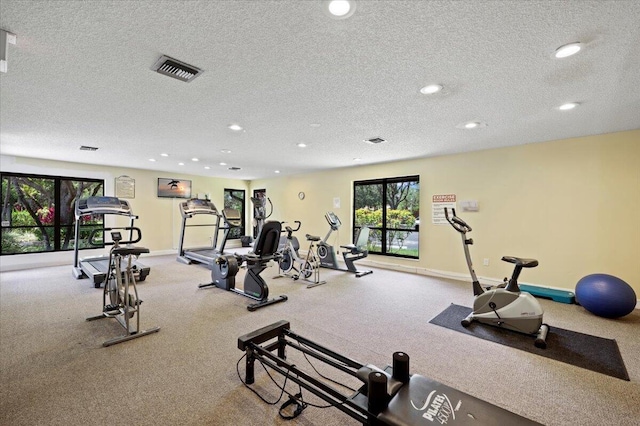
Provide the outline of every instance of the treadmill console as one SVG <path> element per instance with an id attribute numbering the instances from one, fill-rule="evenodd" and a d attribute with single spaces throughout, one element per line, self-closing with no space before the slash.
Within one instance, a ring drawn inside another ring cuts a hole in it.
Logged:
<path id="1" fill-rule="evenodd" d="M 114 242 L 118 242 L 122 240 L 122 237 L 120 232 L 118 231 L 114 231 L 112 232 L 111 233 L 111 237 Z"/>
<path id="2" fill-rule="evenodd" d="M 129 202 L 115 197 L 99 196 L 101 197 L 91 197 L 80 199 L 76 202 L 76 206 L 75 213 L 77 218 L 84 215 L 95 214 L 115 214 L 129 216 L 133 216 Z"/>
<path id="3" fill-rule="evenodd" d="M 326 219 L 332 229 L 336 230 L 341 226 L 341 222 L 339 218 L 332 212 L 327 212 L 325 216 Z"/>
<path id="4" fill-rule="evenodd" d="M 180 211 L 183 218 L 192 216 L 198 214 L 205 214 L 218 215 L 218 212 L 215 206 L 210 200 L 194 199 L 190 199 L 181 203 L 180 204 Z"/>

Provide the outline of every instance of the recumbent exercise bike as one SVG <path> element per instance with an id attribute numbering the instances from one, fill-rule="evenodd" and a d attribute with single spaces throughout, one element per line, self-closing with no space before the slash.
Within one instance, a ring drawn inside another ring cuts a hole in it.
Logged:
<path id="1" fill-rule="evenodd" d="M 215 257 L 211 266 L 211 276 L 212 282 L 199 285 L 199 288 L 216 287 L 227 290 L 257 301 L 247 306 L 248 311 L 254 311 L 260 308 L 288 300 L 287 295 L 281 295 L 273 299 L 269 299 L 269 287 L 260 274 L 268 265 L 270 261 L 278 259 L 278 249 L 281 226 L 279 221 L 268 221 L 263 226 L 254 245 L 254 251 L 245 255 L 233 254 L 221 254 Z M 244 262 L 248 266 L 244 280 L 243 289 L 236 288 L 236 275 Z"/>
<path id="2" fill-rule="evenodd" d="M 327 268 L 354 273 L 358 278 L 373 273 L 371 270 L 358 270 L 354 263 L 355 261 L 368 257 L 367 245 L 369 237 L 370 229 L 364 226 L 359 229 L 354 239 L 354 243 L 340 246 L 343 250 L 343 259 L 347 269 L 341 268 L 338 263 L 335 248 L 327 242 L 330 236 L 333 231 L 338 231 L 341 225 L 341 221 L 335 213 L 331 212 L 326 212 L 325 217 L 330 227 L 330 229 L 323 240 L 317 243 L 317 253 L 321 266 Z"/>

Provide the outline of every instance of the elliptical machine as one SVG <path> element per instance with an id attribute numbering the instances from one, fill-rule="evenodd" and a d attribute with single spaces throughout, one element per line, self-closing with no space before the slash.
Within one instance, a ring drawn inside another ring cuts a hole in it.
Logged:
<path id="1" fill-rule="evenodd" d="M 273 205 L 270 199 L 267 197 L 265 192 L 257 192 L 254 197 L 250 197 L 253 204 L 253 215 L 254 217 L 252 223 L 254 230 L 254 238 L 257 239 L 260 234 L 261 230 L 264 225 L 266 221 L 273 213 Z M 267 202 L 270 206 L 270 210 L 267 214 Z"/>
<path id="2" fill-rule="evenodd" d="M 449 216 L 448 209 L 444 207 L 445 217 L 455 230 L 461 234 L 466 260 L 472 279 L 473 290 L 475 298 L 472 312 L 460 323 L 466 328 L 474 321 L 530 335 L 536 335 L 535 346 L 542 349 L 546 348 L 546 339 L 549 329 L 548 325 L 543 323 L 543 309 L 538 301 L 529 293 L 521 291 L 518 285 L 517 280 L 523 268 L 531 268 L 538 265 L 538 261 L 534 259 L 528 259 L 509 256 L 503 256 L 502 260 L 515 265 L 511 278 L 501 285 L 484 289 L 482 288 L 474 271 L 468 246 L 473 244 L 473 238 L 466 239 L 466 233 L 472 231 L 471 227 L 456 215 L 455 209 L 451 209 L 453 216 Z"/>

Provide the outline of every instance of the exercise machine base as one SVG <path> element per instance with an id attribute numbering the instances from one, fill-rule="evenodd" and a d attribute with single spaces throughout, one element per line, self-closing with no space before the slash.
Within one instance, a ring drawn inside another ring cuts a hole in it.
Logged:
<path id="1" fill-rule="evenodd" d="M 252 385 L 255 380 L 254 364 L 256 360 L 263 366 L 281 374 L 291 381 L 363 424 L 379 426 L 404 426 L 428 424 L 469 425 L 540 425 L 538 423 L 438 382 L 417 374 L 409 375 L 409 356 L 401 352 L 393 353 L 393 365 L 382 369 L 353 360 L 291 331 L 289 322 L 282 320 L 244 335 L 238 338 L 238 349 L 245 352 L 245 385 Z M 363 385 L 351 395 L 345 395 L 286 360 L 286 348 L 293 349 L 361 380 Z M 301 392 L 289 398 L 302 400 Z"/>

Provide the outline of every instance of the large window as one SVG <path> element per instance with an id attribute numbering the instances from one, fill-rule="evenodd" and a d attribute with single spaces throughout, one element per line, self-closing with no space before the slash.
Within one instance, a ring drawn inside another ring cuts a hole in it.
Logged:
<path id="1" fill-rule="evenodd" d="M 1 177 L 1 198 L 2 202 L 1 223 L 1 255 L 73 250 L 74 246 L 75 203 L 78 198 L 104 194 L 104 180 L 7 173 L 2 172 Z M 102 224 L 102 216 L 90 220 L 90 225 Z"/>
<path id="2" fill-rule="evenodd" d="M 242 223 L 241 227 L 231 229 L 229 234 L 228 239 L 239 239 L 240 237 L 245 235 L 245 190 L 225 189 L 224 192 L 224 208 L 229 208 L 237 210 L 241 213 Z"/>
<path id="3" fill-rule="evenodd" d="M 371 230 L 368 245 L 369 253 L 393 256 L 419 258 L 419 176 L 408 176 L 406 177 L 388 178 L 354 182 L 354 230 L 354 236 L 362 226 L 368 226 Z"/>

